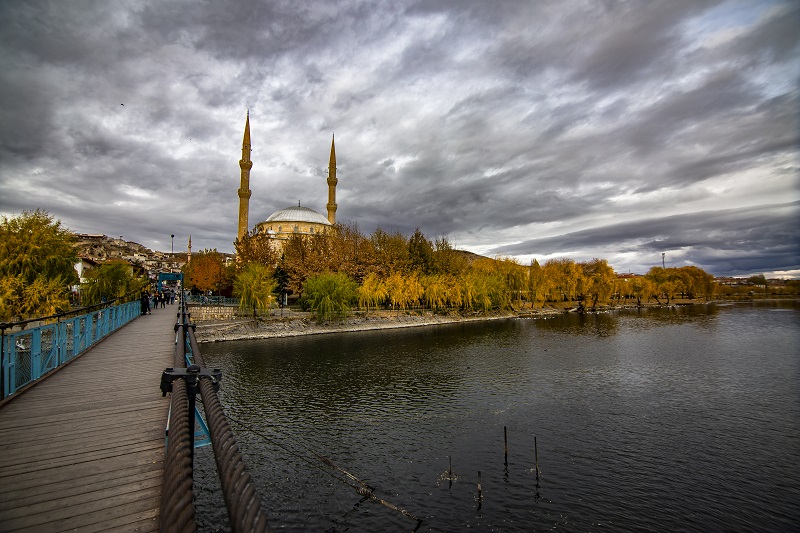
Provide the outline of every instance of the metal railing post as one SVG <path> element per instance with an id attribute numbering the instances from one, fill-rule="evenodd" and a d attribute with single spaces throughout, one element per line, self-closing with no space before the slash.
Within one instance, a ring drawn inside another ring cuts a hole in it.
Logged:
<path id="1" fill-rule="evenodd" d="M 5 388 L 5 342 L 5 331 L 8 325 L 5 323 L 0 323 L 0 400 L 6 397 Z"/>

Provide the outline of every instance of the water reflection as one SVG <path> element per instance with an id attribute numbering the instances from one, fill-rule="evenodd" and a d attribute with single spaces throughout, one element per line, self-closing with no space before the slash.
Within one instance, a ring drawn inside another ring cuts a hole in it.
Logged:
<path id="1" fill-rule="evenodd" d="M 544 320 L 508 320 L 411 329 L 203 345 L 206 362 L 223 370 L 222 398 L 253 476 L 265 500 L 272 526 L 290 531 L 407 531 L 418 524 L 358 493 L 340 480 L 341 473 L 317 459 L 320 454 L 375 489 L 376 496 L 423 519 L 419 531 L 526 531 L 546 529 L 685 530 L 789 529 L 800 510 L 800 477 L 793 466 L 800 457 L 797 429 L 800 425 L 799 349 L 798 307 L 707 306 L 567 316 Z M 206 503 L 198 514 L 211 513 L 210 523 L 221 523 Z M 535 440 L 537 436 L 541 475 L 536 471 Z M 478 470 L 483 499 L 477 502 Z M 505 454 L 504 428 L 508 428 L 508 450 Z M 205 488 L 204 473 L 197 482 Z"/>

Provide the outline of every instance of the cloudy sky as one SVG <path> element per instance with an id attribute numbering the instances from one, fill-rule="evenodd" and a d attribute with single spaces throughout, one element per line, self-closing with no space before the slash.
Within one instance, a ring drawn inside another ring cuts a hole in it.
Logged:
<path id="1" fill-rule="evenodd" d="M 447 236 L 457 247 L 490 256 L 513 256 L 526 264 L 533 258 L 607 259 L 618 272 L 645 272 L 666 254 L 666 266 L 697 265 L 717 275 L 767 274 L 800 277 L 800 129 L 800 3 L 794 1 L 347 0 L 343 1 L 56 1 L 0 2 L 0 216 L 41 208 L 78 233 L 105 233 L 160 250 L 185 250 L 189 233 L 195 251 L 209 247 L 232 253 L 237 230 L 239 173 L 243 127 L 249 108 L 252 138 L 250 225 L 298 202 L 325 214 L 327 164 L 334 131 L 338 164 L 337 221 L 356 222 L 365 234 L 378 227 L 410 233 L 418 226 L 428 237 Z"/>

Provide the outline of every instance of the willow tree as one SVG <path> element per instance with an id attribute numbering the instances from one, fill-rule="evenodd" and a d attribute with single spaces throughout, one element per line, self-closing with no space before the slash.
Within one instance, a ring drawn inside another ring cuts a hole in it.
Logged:
<path id="1" fill-rule="evenodd" d="M 19 217 L 3 217 L 0 223 L 0 291 L 4 297 L 0 307 L 0 320 L 8 320 L 14 317 L 43 316 L 66 310 L 69 306 L 68 294 L 70 286 L 78 282 L 77 274 L 74 268 L 77 258 L 73 245 L 75 240 L 74 235 L 44 211 L 24 211 Z"/>
<path id="2" fill-rule="evenodd" d="M 583 309 L 584 301 L 591 300 L 593 311 L 599 303 L 606 303 L 611 297 L 615 289 L 616 275 L 612 267 L 608 265 L 607 260 L 595 258 L 587 262 L 579 264 L 583 274 L 579 277 L 580 289 L 581 305 Z"/>
<path id="3" fill-rule="evenodd" d="M 388 297 L 388 292 L 386 284 L 376 273 L 373 272 L 368 274 L 361 284 L 357 289 L 359 305 L 367 308 L 367 314 L 371 306 L 377 309 L 378 305 Z"/>
<path id="4" fill-rule="evenodd" d="M 393 308 L 397 310 L 399 315 L 400 309 L 404 310 L 408 307 L 420 301 L 423 296 L 423 287 L 418 275 L 416 273 L 406 274 L 395 270 L 387 279 L 386 282 L 389 300 Z"/>
<path id="5" fill-rule="evenodd" d="M 530 265 L 527 280 L 527 287 L 529 298 L 533 305 L 539 303 L 543 303 L 547 289 L 547 284 L 541 267 L 537 260 L 533 259 Z"/>
<path id="6" fill-rule="evenodd" d="M 334 318 L 345 318 L 357 296 L 356 290 L 357 284 L 343 273 L 332 273 L 328 272 L 311 277 L 305 283 L 305 297 L 319 320 L 328 320 Z"/>
<path id="7" fill-rule="evenodd" d="M 246 313 L 252 310 L 253 316 L 257 316 L 258 311 L 267 311 L 274 305 L 275 299 L 274 293 L 277 286 L 277 282 L 271 269 L 264 265 L 257 263 L 248 263 L 238 273 L 234 281 L 234 295 L 239 298 L 239 305 L 241 310 Z"/>
<path id="8" fill-rule="evenodd" d="M 421 280 L 424 291 L 424 298 L 427 305 L 434 311 L 441 310 L 446 310 L 448 305 L 448 293 L 450 280 L 444 275 L 439 274 L 424 276 Z"/>
<path id="9" fill-rule="evenodd" d="M 121 261 L 109 261 L 85 272 L 85 281 L 81 283 L 81 295 L 84 305 L 91 305 L 106 300 L 110 300 L 127 296 L 132 298 L 148 285 L 148 280 L 133 276 L 131 266 Z"/>

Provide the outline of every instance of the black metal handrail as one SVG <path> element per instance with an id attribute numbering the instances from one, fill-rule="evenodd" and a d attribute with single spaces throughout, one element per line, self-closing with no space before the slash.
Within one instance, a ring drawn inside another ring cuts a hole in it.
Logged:
<path id="1" fill-rule="evenodd" d="M 192 475 L 195 395 L 199 391 L 202 398 L 218 471 L 231 526 L 234 532 L 269 532 L 265 513 L 262 509 L 261 500 L 244 463 L 216 392 L 221 374 L 219 370 L 208 371 L 205 367 L 194 333 L 194 327 L 186 310 L 185 299 L 181 297 L 181 306 L 175 328 L 176 334 L 176 347 L 174 357 L 174 367 L 166 369 L 162 376 L 162 393 L 171 392 L 171 405 L 160 512 L 160 531 L 195 532 L 195 510 L 192 497 Z M 185 368 L 187 346 L 191 349 L 193 364 Z"/>

